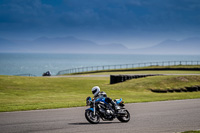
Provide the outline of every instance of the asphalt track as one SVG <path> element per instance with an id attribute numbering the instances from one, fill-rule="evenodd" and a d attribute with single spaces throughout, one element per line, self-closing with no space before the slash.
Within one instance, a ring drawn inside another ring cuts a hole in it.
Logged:
<path id="1" fill-rule="evenodd" d="M 26 111 L 8 112 L 0 113 L 0 132 L 3 133 L 78 133 L 76 132 L 85 133 L 147 133 L 171 133 L 184 131 L 191 130 L 196 130 L 200 129 L 200 99 L 192 99 L 190 100 L 186 100 L 164 101 L 160 102 L 138 103 L 126 104 L 126 107 L 129 111 L 131 115 L 131 120 L 127 123 L 121 123 L 116 119 L 113 121 L 101 121 L 100 124 L 96 124 L 96 125 L 88 123 L 84 116 L 84 112 L 87 107 L 68 108 L 62 109 L 34 110 L 36 111 Z"/>

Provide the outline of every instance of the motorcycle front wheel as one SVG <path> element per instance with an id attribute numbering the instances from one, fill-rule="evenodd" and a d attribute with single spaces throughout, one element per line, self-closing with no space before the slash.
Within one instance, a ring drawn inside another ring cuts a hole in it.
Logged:
<path id="1" fill-rule="evenodd" d="M 128 122 L 130 119 L 130 115 L 128 111 L 129 110 L 124 110 L 125 114 L 126 115 L 120 116 L 118 116 L 117 119 L 122 122 Z"/>
<path id="2" fill-rule="evenodd" d="M 89 122 L 93 124 L 98 124 L 100 121 L 100 119 L 99 115 L 96 114 L 94 115 L 93 111 L 89 110 L 86 110 L 85 113 L 85 117 L 88 121 Z"/>

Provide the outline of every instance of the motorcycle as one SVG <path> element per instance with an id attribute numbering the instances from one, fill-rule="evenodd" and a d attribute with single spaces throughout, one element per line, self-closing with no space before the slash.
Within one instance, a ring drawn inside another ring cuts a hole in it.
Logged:
<path id="1" fill-rule="evenodd" d="M 111 121 L 115 119 L 116 117 L 119 121 L 124 122 L 128 122 L 130 119 L 130 115 L 127 109 L 124 108 L 124 101 L 123 103 L 122 98 L 118 99 L 115 99 L 114 101 L 120 108 L 119 110 L 115 111 L 112 107 L 111 103 L 107 103 L 105 100 L 105 97 L 103 97 L 96 99 L 91 99 L 91 97 L 87 97 L 86 102 L 87 105 L 91 107 L 85 110 L 85 117 L 87 120 L 89 122 L 93 124 L 98 124 L 100 122 L 100 118 L 104 121 Z"/>

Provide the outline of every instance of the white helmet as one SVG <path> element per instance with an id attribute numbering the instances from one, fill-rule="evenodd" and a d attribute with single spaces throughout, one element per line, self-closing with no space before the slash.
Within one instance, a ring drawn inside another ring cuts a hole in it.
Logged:
<path id="1" fill-rule="evenodd" d="M 94 96 L 97 96 L 100 91 L 100 87 L 99 86 L 95 86 L 92 88 L 92 92 Z"/>

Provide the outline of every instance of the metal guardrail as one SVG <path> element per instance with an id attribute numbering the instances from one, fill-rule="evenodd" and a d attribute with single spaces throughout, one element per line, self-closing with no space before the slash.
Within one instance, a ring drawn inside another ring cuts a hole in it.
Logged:
<path id="1" fill-rule="evenodd" d="M 161 62 L 152 62 L 142 63 L 126 64 L 110 65 L 97 66 L 83 67 L 74 68 L 70 69 L 62 70 L 57 73 L 57 75 L 69 74 L 74 73 L 88 72 L 95 71 L 110 70 L 125 69 L 136 68 L 152 66 L 167 66 L 184 65 L 200 65 L 200 61 L 165 61 Z"/>
<path id="2" fill-rule="evenodd" d="M 23 76 L 32 77 L 36 77 L 36 75 L 30 74 L 19 74 L 14 76 Z"/>

